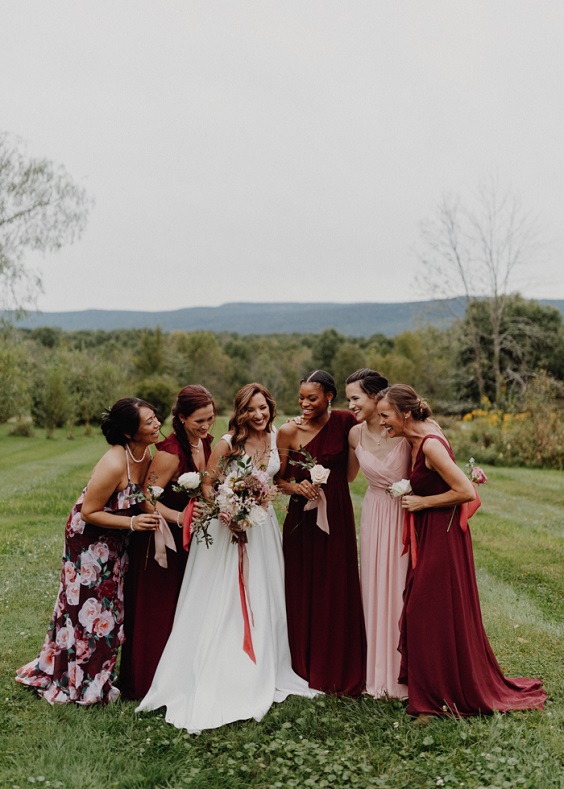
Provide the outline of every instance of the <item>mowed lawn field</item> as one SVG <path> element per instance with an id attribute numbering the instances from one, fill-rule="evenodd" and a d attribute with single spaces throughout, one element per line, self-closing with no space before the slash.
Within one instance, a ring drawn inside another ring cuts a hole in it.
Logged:
<path id="1" fill-rule="evenodd" d="M 10 437 L 6 425 L 0 426 L 0 788 L 46 786 L 70 789 L 209 787 L 439 787 L 563 787 L 564 781 L 564 476 L 563 472 L 486 467 L 490 482 L 480 490 L 484 504 L 471 523 L 485 626 L 498 659 L 508 676 L 542 676 L 550 697 L 545 712 L 514 713 L 474 719 L 436 719 L 426 726 L 415 726 L 400 702 L 363 697 L 359 700 L 320 697 L 312 701 L 294 698 L 273 707 L 261 723 L 246 720 L 195 737 L 166 725 L 161 712 L 136 716 L 134 703 L 120 701 L 103 708 L 53 707 L 13 681 L 15 669 L 37 655 L 46 631 L 58 586 L 65 519 L 94 465 L 107 446 L 101 436 L 85 437 L 78 428 L 70 442 L 61 431 L 54 440 L 47 440 L 40 430 L 33 438 Z M 366 483 L 360 476 L 352 487 L 357 523 Z M 219 437 L 226 427 L 221 419 L 214 432 Z M 284 500 L 276 504 L 282 520 Z"/>

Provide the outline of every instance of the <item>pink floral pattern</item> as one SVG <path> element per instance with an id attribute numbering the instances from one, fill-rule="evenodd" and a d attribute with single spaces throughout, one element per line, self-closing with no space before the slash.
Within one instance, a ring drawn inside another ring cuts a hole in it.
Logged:
<path id="1" fill-rule="evenodd" d="M 66 526 L 64 551 L 59 590 L 52 617 L 39 657 L 20 668 L 16 676 L 16 681 L 34 688 L 51 704 L 74 702 L 81 704 L 105 703 L 117 699 L 120 691 L 114 686 L 118 650 L 123 641 L 124 598 L 123 585 L 127 562 L 126 545 L 129 534 L 128 530 L 99 528 L 82 520 L 81 513 L 86 488 L 70 513 Z M 115 514 L 134 514 L 142 497 L 139 487 L 131 482 L 125 489 L 112 496 L 104 509 Z"/>

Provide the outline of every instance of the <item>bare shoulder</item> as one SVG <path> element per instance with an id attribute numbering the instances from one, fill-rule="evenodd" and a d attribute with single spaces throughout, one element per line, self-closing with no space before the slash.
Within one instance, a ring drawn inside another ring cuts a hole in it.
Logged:
<path id="1" fill-rule="evenodd" d="M 361 424 L 356 424 L 350 429 L 348 438 L 349 444 L 352 448 L 356 448 L 360 439 L 361 429 Z"/>
<path id="2" fill-rule="evenodd" d="M 277 434 L 278 438 L 283 440 L 285 443 L 290 442 L 298 436 L 299 425 L 294 421 L 290 421 L 285 423 L 278 428 Z"/>
<path id="3" fill-rule="evenodd" d="M 104 455 L 100 459 L 94 468 L 93 475 L 106 474 L 121 474 L 126 468 L 126 460 L 125 451 L 123 447 L 119 445 L 115 445 L 109 448 Z"/>

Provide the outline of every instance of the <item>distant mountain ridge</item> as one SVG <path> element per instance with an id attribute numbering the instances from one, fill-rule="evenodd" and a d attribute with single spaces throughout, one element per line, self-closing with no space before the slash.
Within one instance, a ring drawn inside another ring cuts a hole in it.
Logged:
<path id="1" fill-rule="evenodd" d="M 16 325 L 21 328 L 58 327 L 65 331 L 88 330 L 151 329 L 159 327 L 164 331 L 182 330 L 188 332 L 203 330 L 217 332 L 232 332 L 244 335 L 251 334 L 318 333 L 330 327 L 348 337 L 367 337 L 377 333 L 392 337 L 429 324 L 445 328 L 457 317 L 461 317 L 464 311 L 462 299 L 392 303 L 295 303 L 291 302 L 271 303 L 229 303 L 216 307 L 195 307 L 159 312 L 92 310 L 61 312 L 34 312 L 17 321 Z M 554 307 L 564 315 L 564 300 L 538 300 L 541 304 Z M 11 318 L 11 313 L 0 313 L 2 317 Z"/>

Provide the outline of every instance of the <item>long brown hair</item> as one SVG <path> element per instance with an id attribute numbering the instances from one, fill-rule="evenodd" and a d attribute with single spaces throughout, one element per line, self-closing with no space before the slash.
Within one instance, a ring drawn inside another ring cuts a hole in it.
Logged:
<path id="1" fill-rule="evenodd" d="M 276 415 L 276 404 L 272 395 L 268 389 L 262 384 L 254 382 L 247 384 L 240 389 L 237 393 L 234 400 L 234 409 L 229 421 L 228 430 L 232 435 L 232 451 L 227 456 L 241 456 L 244 452 L 244 447 L 249 434 L 247 409 L 250 401 L 255 394 L 263 394 L 268 405 L 270 414 L 266 429 L 266 432 L 271 432 L 271 427 Z"/>

